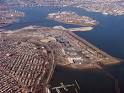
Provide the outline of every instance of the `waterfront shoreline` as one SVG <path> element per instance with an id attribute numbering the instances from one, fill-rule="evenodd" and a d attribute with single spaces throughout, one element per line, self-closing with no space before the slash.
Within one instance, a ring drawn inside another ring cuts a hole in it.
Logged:
<path id="1" fill-rule="evenodd" d="M 69 31 L 76 32 L 80 32 L 78 31 L 85 32 L 93 30 L 93 27 L 84 27 L 72 28 L 66 28 L 62 26 L 54 26 L 53 29 L 68 30 Z"/>
<path id="2" fill-rule="evenodd" d="M 57 66 L 59 66 L 70 69 L 77 70 L 82 70 L 93 69 L 97 69 L 101 70 L 102 68 L 101 69 L 98 65 L 88 66 L 81 65 L 67 64 L 65 65 L 61 64 L 57 64 Z M 102 67 L 114 66 L 121 64 L 121 63 L 122 62 L 118 63 L 104 64 L 104 66 Z"/>

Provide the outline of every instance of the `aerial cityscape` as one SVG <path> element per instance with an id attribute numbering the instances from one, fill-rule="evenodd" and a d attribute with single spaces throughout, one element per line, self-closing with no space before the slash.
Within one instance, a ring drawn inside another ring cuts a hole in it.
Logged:
<path id="1" fill-rule="evenodd" d="M 124 31 L 123 33 L 124 28 L 123 24 L 124 20 L 124 0 L 60 0 L 0 0 L 0 93 L 124 93 L 124 56 Z"/>

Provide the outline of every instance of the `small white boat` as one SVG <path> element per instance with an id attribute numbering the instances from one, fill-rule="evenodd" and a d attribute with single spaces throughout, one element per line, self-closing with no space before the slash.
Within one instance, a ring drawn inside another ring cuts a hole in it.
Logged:
<path id="1" fill-rule="evenodd" d="M 101 14 L 108 15 L 108 13 L 104 12 Z"/>

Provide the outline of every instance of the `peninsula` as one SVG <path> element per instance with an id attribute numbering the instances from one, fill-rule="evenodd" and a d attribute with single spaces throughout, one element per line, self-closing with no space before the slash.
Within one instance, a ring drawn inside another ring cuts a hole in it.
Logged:
<path id="1" fill-rule="evenodd" d="M 75 69 L 99 68 L 103 69 L 102 68 L 103 65 L 116 64 L 120 62 L 119 60 L 107 54 L 94 46 L 86 41 L 86 40 L 82 39 L 70 31 L 53 29 L 54 28 L 42 27 L 34 26 L 30 26 L 14 31 L 8 31 L 0 32 L 0 79 L 0 85 L 1 83 L 0 91 L 6 93 L 49 93 L 46 91 L 49 91 L 48 85 L 54 71 L 54 69 L 56 65 L 60 65 L 65 67 L 69 67 Z"/>
<path id="2" fill-rule="evenodd" d="M 48 17 L 50 19 L 52 19 L 56 21 L 61 22 L 68 24 L 73 24 L 83 26 L 96 26 L 97 23 L 96 20 L 93 19 L 89 17 L 85 16 L 80 16 L 74 12 L 69 12 L 63 11 L 65 12 L 61 12 L 53 13 L 49 14 Z"/>
<path id="3" fill-rule="evenodd" d="M 54 20 L 60 22 L 68 24 L 72 24 L 77 25 L 82 27 L 76 28 L 71 28 L 67 30 L 74 31 L 87 31 L 92 30 L 94 26 L 96 26 L 98 22 L 95 20 L 89 17 L 85 16 L 80 16 L 74 12 L 65 12 L 67 11 L 62 12 L 52 13 L 48 14 L 48 19 Z"/>

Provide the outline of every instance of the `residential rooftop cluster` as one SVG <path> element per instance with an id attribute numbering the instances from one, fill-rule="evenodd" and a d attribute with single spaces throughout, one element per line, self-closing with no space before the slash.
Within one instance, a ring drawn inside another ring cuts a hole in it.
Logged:
<path id="1" fill-rule="evenodd" d="M 39 91 L 42 93 L 46 93 L 45 90 L 44 86 L 46 86 L 49 80 L 50 77 L 51 79 L 51 74 L 53 70 L 52 69 L 53 64 L 54 66 L 53 59 L 53 55 L 51 50 L 48 45 L 39 41 L 39 38 L 35 37 L 21 36 L 20 38 L 16 33 L 10 34 L 8 35 L 10 36 L 5 36 L 9 34 L 8 33 L 4 34 L 0 34 L 1 35 L 0 42 L 0 82 L 0 93 L 39 93 Z"/>
<path id="2" fill-rule="evenodd" d="M 14 10 L 1 10 L 0 13 L 0 27 L 3 27 L 13 23 L 13 22 L 17 22 L 19 19 L 19 18 L 24 16 L 24 14 L 25 13 Z"/>
<path id="3" fill-rule="evenodd" d="M 86 10 L 94 12 L 98 12 L 108 15 L 106 14 L 113 15 L 124 15 L 124 1 L 122 0 L 18 0 L 14 1 L 16 0 L 11 0 L 11 2 L 8 0 L 8 1 L 6 0 L 5 1 L 1 1 L 2 5 L 0 5 L 1 6 L 6 8 L 6 6 L 12 7 L 15 6 L 33 6 L 31 7 L 36 6 L 59 6 L 63 7 L 67 6 L 71 6 L 85 9 Z"/>
<path id="4" fill-rule="evenodd" d="M 82 2 L 75 4 L 75 7 L 83 8 L 83 9 L 94 12 L 98 12 L 102 13 L 106 15 L 116 15 L 114 16 L 120 15 L 124 15 L 124 5 L 121 4 L 124 3 L 123 0 L 121 3 L 120 1 L 122 0 L 118 1 L 114 0 L 113 1 L 107 0 L 109 1 L 104 0 L 104 1 L 99 0 L 91 1 L 84 1 L 82 0 Z"/>

